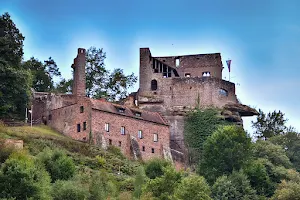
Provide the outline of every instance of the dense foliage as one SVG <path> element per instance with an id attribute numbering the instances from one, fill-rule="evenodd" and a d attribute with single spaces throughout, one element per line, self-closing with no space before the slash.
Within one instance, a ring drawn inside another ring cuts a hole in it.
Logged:
<path id="1" fill-rule="evenodd" d="M 203 148 L 203 144 L 208 136 L 209 136 L 220 126 L 228 124 L 228 122 L 224 121 L 218 114 L 218 110 L 210 108 L 208 109 L 201 109 L 203 110 L 198 109 L 191 111 L 187 117 L 186 116 L 184 127 L 184 135 L 186 147 L 188 148 L 189 154 L 189 158 L 190 164 L 198 164 L 199 160 L 201 159 Z"/>
<path id="2" fill-rule="evenodd" d="M 233 170 L 237 170 L 241 169 L 244 163 L 248 162 L 250 158 L 251 148 L 251 139 L 245 132 L 242 127 L 232 126 L 226 126 L 221 128 L 220 128 L 211 135 L 207 139 L 204 144 L 203 153 L 203 157 L 201 161 L 199 172 L 200 174 L 204 175 L 207 180 L 212 183 L 220 176 L 224 174 L 230 174 Z"/>

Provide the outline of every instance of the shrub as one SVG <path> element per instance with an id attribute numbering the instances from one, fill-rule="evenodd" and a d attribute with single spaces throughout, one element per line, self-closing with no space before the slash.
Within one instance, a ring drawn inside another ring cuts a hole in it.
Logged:
<path id="1" fill-rule="evenodd" d="M 172 165 L 167 161 L 162 159 L 154 158 L 147 162 L 145 166 L 145 172 L 148 178 L 153 179 L 154 179 L 163 175 L 164 174 L 163 169 L 163 168 Z"/>
<path id="2" fill-rule="evenodd" d="M 96 158 L 97 162 L 99 167 L 104 167 L 106 163 L 106 159 L 103 157 L 97 155 Z"/>
<path id="3" fill-rule="evenodd" d="M 80 200 L 87 199 L 89 195 L 88 188 L 85 187 L 81 184 L 77 182 L 71 181 L 67 181 L 59 180 L 54 183 L 52 191 L 52 195 L 54 200 Z"/>
<path id="4" fill-rule="evenodd" d="M 194 200 L 199 200 L 197 199 L 206 200 L 211 200 L 210 195 L 211 193 L 210 188 L 205 179 L 204 178 L 204 177 L 194 175 L 190 175 L 182 179 L 181 183 L 178 186 L 175 190 L 174 195 L 176 200 L 187 200 L 185 199 Z"/>
<path id="5" fill-rule="evenodd" d="M 43 167 L 34 161 L 27 153 L 23 152 L 14 152 L 6 161 L 3 165 L 2 169 L 0 173 L 0 198 L 14 198 L 22 200 L 23 199 L 33 198 L 34 199 L 50 199 L 50 177 Z"/>
<path id="6" fill-rule="evenodd" d="M 121 158 L 125 158 L 125 157 L 122 153 L 120 149 L 121 148 L 115 147 L 117 146 L 110 145 L 109 147 L 108 145 L 107 151 Z"/>
<path id="7" fill-rule="evenodd" d="M 241 172 L 233 172 L 231 175 L 227 176 L 222 176 L 218 178 L 212 187 L 212 195 L 215 200 L 235 199 L 244 200 L 257 200 L 258 198 L 254 190 L 251 188 L 250 183 L 246 176 Z"/>
<path id="8" fill-rule="evenodd" d="M 49 149 L 47 149 L 44 151 L 38 156 L 43 164 L 44 164 L 46 169 L 49 173 L 51 176 L 52 182 L 54 182 L 57 180 L 67 180 L 74 176 L 75 170 L 75 165 L 72 159 L 69 157 L 63 152 L 59 150 L 55 150 L 53 151 Z"/>

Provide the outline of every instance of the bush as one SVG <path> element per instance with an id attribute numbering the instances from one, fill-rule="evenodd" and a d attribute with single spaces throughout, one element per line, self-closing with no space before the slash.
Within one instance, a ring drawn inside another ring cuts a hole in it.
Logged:
<path id="1" fill-rule="evenodd" d="M 299 200 L 300 198 L 300 183 L 298 183 L 290 181 L 283 181 L 278 187 L 275 192 L 274 196 L 270 199 L 275 200 Z"/>
<path id="2" fill-rule="evenodd" d="M 87 199 L 89 196 L 88 188 L 85 187 L 79 183 L 74 181 L 67 181 L 59 180 L 54 183 L 52 191 L 52 195 L 54 200 L 80 200 Z"/>
<path id="3" fill-rule="evenodd" d="M 211 200 L 210 195 L 211 193 L 210 188 L 205 179 L 204 178 L 204 177 L 194 175 L 190 175 L 190 176 L 183 178 L 181 182 L 175 190 L 174 195 L 176 200 L 187 200 L 185 199 L 192 200 L 200 200 L 198 199 L 205 200 Z"/>
<path id="4" fill-rule="evenodd" d="M 22 200 L 23 199 L 33 198 L 34 199 L 50 199 L 50 177 L 43 167 L 34 161 L 27 153 L 23 152 L 14 152 L 6 161 L 3 165 L 0 174 L 0 198 L 14 198 Z"/>
<path id="5" fill-rule="evenodd" d="M 149 179 L 154 179 L 163 175 L 164 173 L 163 168 L 171 165 L 168 161 L 161 159 L 155 158 L 153 159 L 148 161 L 145 166 L 145 173 Z"/>
<path id="6" fill-rule="evenodd" d="M 171 199 L 175 189 L 180 182 L 182 177 L 181 173 L 176 171 L 173 167 L 167 166 L 169 167 L 163 168 L 163 175 L 154 179 L 150 179 L 145 186 L 143 192 L 147 192 L 152 193 L 152 196 L 157 198 L 160 199 Z"/>
<path id="7" fill-rule="evenodd" d="M 257 200 L 258 198 L 254 190 L 251 188 L 250 183 L 246 176 L 241 172 L 233 172 L 231 175 L 227 176 L 222 176 L 218 178 L 212 187 L 212 195 L 215 200 L 240 199 L 238 200 Z"/>
<path id="8" fill-rule="evenodd" d="M 124 160 L 125 157 L 122 153 L 120 149 L 121 148 L 115 147 L 117 146 L 110 145 L 109 147 L 108 145 L 107 151 L 119 157 L 119 158 L 123 158 Z"/>
<path id="9" fill-rule="evenodd" d="M 72 159 L 69 157 L 63 152 L 59 150 L 55 150 L 53 151 L 49 149 L 47 149 L 37 156 L 39 157 L 41 162 L 44 164 L 46 169 L 49 173 L 53 183 L 57 180 L 67 180 L 74 176 L 75 170 L 75 165 Z"/>

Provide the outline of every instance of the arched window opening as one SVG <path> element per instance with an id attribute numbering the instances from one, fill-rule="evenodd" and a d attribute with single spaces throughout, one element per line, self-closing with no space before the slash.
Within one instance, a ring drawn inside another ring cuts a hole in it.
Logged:
<path id="1" fill-rule="evenodd" d="M 219 89 L 219 94 L 223 96 L 228 96 L 228 91 L 224 89 L 220 88 L 222 89 Z"/>
<path id="2" fill-rule="evenodd" d="M 152 80 L 151 83 L 151 90 L 157 90 L 158 85 L 157 84 L 157 80 Z"/>

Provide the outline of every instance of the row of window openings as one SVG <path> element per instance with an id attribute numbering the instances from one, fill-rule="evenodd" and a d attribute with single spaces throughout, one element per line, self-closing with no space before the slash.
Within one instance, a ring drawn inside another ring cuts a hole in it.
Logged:
<path id="1" fill-rule="evenodd" d="M 118 143 L 119 148 L 120 147 L 122 146 L 122 142 L 120 140 Z M 109 139 L 109 145 L 112 145 L 112 141 L 113 140 Z M 142 146 L 142 151 L 145 152 L 145 146 Z M 152 153 L 155 153 L 155 149 L 153 148 L 151 148 Z"/>
<path id="2" fill-rule="evenodd" d="M 77 132 L 81 132 L 81 124 L 77 124 Z M 83 130 L 86 130 L 87 129 L 87 125 L 86 122 L 83 122 Z"/>
<path id="3" fill-rule="evenodd" d="M 108 132 L 110 131 L 109 124 L 110 123 L 105 123 L 105 131 Z M 141 139 L 143 138 L 143 135 L 142 130 L 139 130 L 138 133 L 138 138 Z M 156 142 L 158 141 L 158 134 L 154 133 L 156 134 L 153 134 L 153 141 Z M 120 132 L 121 130 L 121 135 L 125 135 L 126 133 L 125 128 L 126 127 L 122 126 Z"/>

